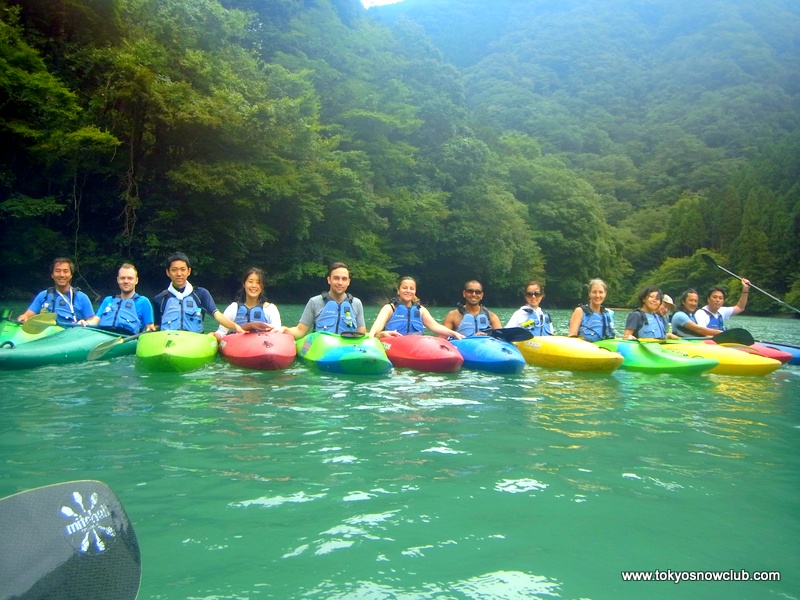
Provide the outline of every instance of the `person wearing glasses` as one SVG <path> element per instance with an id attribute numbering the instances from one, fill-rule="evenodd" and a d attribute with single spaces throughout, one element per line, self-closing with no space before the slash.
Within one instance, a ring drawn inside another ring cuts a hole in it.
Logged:
<path id="1" fill-rule="evenodd" d="M 542 310 L 540 306 L 541 301 L 544 295 L 541 284 L 535 280 L 530 280 L 526 285 L 523 293 L 525 298 L 526 304 L 512 314 L 505 326 L 506 328 L 515 327 L 521 327 L 530 331 L 535 336 L 543 336 L 554 335 L 554 329 L 550 315 Z"/>
<path id="2" fill-rule="evenodd" d="M 444 327 L 454 330 L 465 336 L 480 334 L 490 329 L 499 329 L 503 327 L 498 316 L 484 307 L 482 303 L 484 294 L 482 285 L 479 281 L 471 280 L 466 283 L 462 293 L 465 302 L 457 304 L 457 308 L 448 312 L 443 322 Z"/>

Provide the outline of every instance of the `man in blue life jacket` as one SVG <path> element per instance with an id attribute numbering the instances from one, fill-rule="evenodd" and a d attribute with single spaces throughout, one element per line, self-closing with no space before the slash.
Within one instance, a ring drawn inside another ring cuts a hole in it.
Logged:
<path id="1" fill-rule="evenodd" d="M 130 263 L 123 263 L 118 270 L 117 281 L 120 290 L 118 295 L 104 298 L 95 316 L 78 322 L 81 325 L 98 326 L 102 329 L 128 335 L 132 335 L 147 331 L 155 331 L 153 309 L 149 299 L 136 293 L 136 286 L 138 282 L 138 273 L 134 265 Z"/>
<path id="2" fill-rule="evenodd" d="M 188 279 L 192 271 L 191 265 L 187 256 L 181 252 L 176 252 L 167 259 L 166 273 L 171 282 L 168 288 L 155 296 L 153 300 L 154 316 L 155 323 L 163 330 L 182 330 L 202 333 L 204 329 L 203 318 L 205 313 L 210 314 L 219 323 L 229 329 L 241 333 L 245 332 L 243 328 L 226 317 L 218 309 L 210 293 L 205 288 L 192 286 Z"/>
<path id="3" fill-rule="evenodd" d="M 502 324 L 498 316 L 484 307 L 482 303 L 484 295 L 482 284 L 476 280 L 471 280 L 466 283 L 462 292 L 464 303 L 459 305 L 454 309 L 448 312 L 443 322 L 444 326 L 459 332 L 465 336 L 480 334 L 490 329 L 502 329 Z"/>
<path id="4" fill-rule="evenodd" d="M 71 285 L 74 269 L 74 263 L 70 258 L 60 257 L 53 260 L 51 267 L 51 277 L 56 285 L 39 293 L 25 312 L 18 316 L 18 322 L 23 323 L 36 314 L 52 312 L 56 314 L 56 324 L 66 326 L 77 324 L 79 320 L 91 318 L 94 314 L 91 302 L 87 295 Z"/>
<path id="5" fill-rule="evenodd" d="M 346 292 L 351 282 L 349 268 L 344 262 L 333 262 L 329 268 L 327 278 L 329 290 L 309 299 L 305 307 L 298 324 L 293 327 L 280 327 L 275 330 L 290 333 L 295 339 L 299 339 L 311 331 L 324 331 L 337 334 L 358 332 L 367 333 L 361 300 Z"/>
<path id="6" fill-rule="evenodd" d="M 707 305 L 694 313 L 697 325 L 698 325 L 714 332 L 711 336 L 720 333 L 726 329 L 725 321 L 745 310 L 748 298 L 750 285 L 749 279 L 741 278 L 742 288 L 736 305 L 729 307 L 724 306 L 727 295 L 727 291 L 723 288 L 715 286 L 710 289 L 707 298 Z"/>

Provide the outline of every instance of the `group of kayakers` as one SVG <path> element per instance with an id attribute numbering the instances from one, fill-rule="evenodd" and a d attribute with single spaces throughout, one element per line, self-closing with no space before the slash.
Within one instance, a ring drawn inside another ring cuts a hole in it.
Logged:
<path id="1" fill-rule="evenodd" d="M 349 267 L 343 262 L 332 262 L 327 273 L 328 290 L 309 299 L 297 325 L 290 327 L 282 325 L 279 309 L 265 298 L 266 276 L 263 270 L 253 267 L 246 270 L 242 278 L 242 286 L 233 302 L 221 313 L 207 289 L 193 286 L 189 281 L 192 270 L 190 260 L 184 253 L 176 252 L 166 260 L 166 272 L 171 284 L 151 300 L 136 293 L 138 274 L 134 265 L 125 262 L 118 271 L 119 294 L 104 298 L 96 315 L 87 295 L 71 285 L 74 269 L 73 260 L 64 257 L 56 258 L 50 266 L 54 285 L 39 293 L 17 321 L 22 322 L 39 313 L 55 312 L 57 325 L 95 326 L 127 335 L 158 329 L 203 332 L 203 315 L 211 315 L 219 324 L 216 335 L 262 328 L 289 333 L 297 340 L 311 331 L 326 331 L 339 334 L 358 333 L 378 337 L 423 333 L 425 328 L 437 334 L 457 339 L 503 327 L 499 317 L 483 305 L 484 290 L 480 281 L 470 279 L 462 290 L 463 302 L 447 313 L 441 325 L 417 298 L 417 282 L 408 275 L 399 280 L 395 297 L 381 308 L 369 332 L 366 327 L 362 302 L 347 291 L 351 281 Z M 724 307 L 727 292 L 719 286 L 709 289 L 706 305 L 698 310 L 699 298 L 698 292 L 690 288 L 680 296 L 678 306 L 657 286 L 647 286 L 638 296 L 640 306 L 627 317 L 623 339 L 682 337 L 715 335 L 725 329 L 725 320 L 745 310 L 750 283 L 742 278 L 742 290 L 736 306 Z M 604 305 L 608 287 L 602 279 L 592 279 L 588 285 L 588 302 L 575 308 L 569 320 L 568 335 L 594 341 L 616 337 L 613 311 Z M 523 290 L 525 304 L 513 313 L 504 327 L 528 329 L 534 336 L 555 335 L 551 316 L 540 308 L 545 292 L 540 282 L 529 280 Z"/>

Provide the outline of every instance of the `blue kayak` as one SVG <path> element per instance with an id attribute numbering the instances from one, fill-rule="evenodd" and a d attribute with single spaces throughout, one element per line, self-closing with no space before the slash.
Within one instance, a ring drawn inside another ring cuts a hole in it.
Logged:
<path id="1" fill-rule="evenodd" d="M 775 343 L 770 341 L 765 341 L 759 340 L 758 343 L 764 346 L 790 354 L 792 358 L 785 364 L 794 365 L 800 365 L 800 346 L 796 346 L 792 345 Z"/>
<path id="2" fill-rule="evenodd" d="M 522 371 L 526 363 L 525 359 L 517 347 L 511 343 L 488 336 L 480 335 L 463 338 L 459 340 L 451 340 L 452 345 L 456 347 L 464 359 L 463 368 L 479 370 L 502 374 L 514 374 Z"/>

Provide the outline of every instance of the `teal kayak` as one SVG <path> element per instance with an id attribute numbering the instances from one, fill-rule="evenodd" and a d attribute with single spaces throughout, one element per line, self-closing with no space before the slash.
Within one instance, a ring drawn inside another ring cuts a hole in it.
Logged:
<path id="1" fill-rule="evenodd" d="M 13 348 L 0 349 L 0 369 L 21 369 L 32 368 L 52 364 L 66 364 L 86 361 L 89 352 L 99 344 L 120 337 L 118 333 L 111 333 L 98 329 L 87 327 L 70 327 L 39 339 L 22 344 Z M 108 351 L 105 357 L 110 358 L 131 354 L 136 351 L 136 342 L 126 344 L 121 344 Z"/>
<path id="2" fill-rule="evenodd" d="M 151 371 L 183 372 L 197 369 L 215 360 L 219 341 L 212 335 L 178 330 L 162 330 L 142 334 L 138 339 L 138 345 L 136 349 L 137 365 Z"/>
<path id="3" fill-rule="evenodd" d="M 13 348 L 21 344 L 44 338 L 64 330 L 64 328 L 56 325 L 49 327 L 38 333 L 28 333 L 22 330 L 22 325 L 16 321 L 6 320 L 0 321 L 0 350 L 4 349 Z"/>
<path id="4" fill-rule="evenodd" d="M 668 350 L 665 346 L 655 342 L 643 342 L 632 340 L 607 339 L 594 342 L 597 346 L 613 352 L 617 352 L 624 357 L 620 369 L 649 373 L 696 374 L 705 373 L 718 366 L 719 361 L 709 358 L 690 356 Z"/>
<path id="5" fill-rule="evenodd" d="M 363 375 L 382 375 L 387 373 L 391 370 L 392 366 L 380 341 L 371 337 L 359 337 L 351 338 L 325 332 L 313 332 L 296 341 L 297 355 L 313 364 L 322 370 L 335 373 Z"/>

